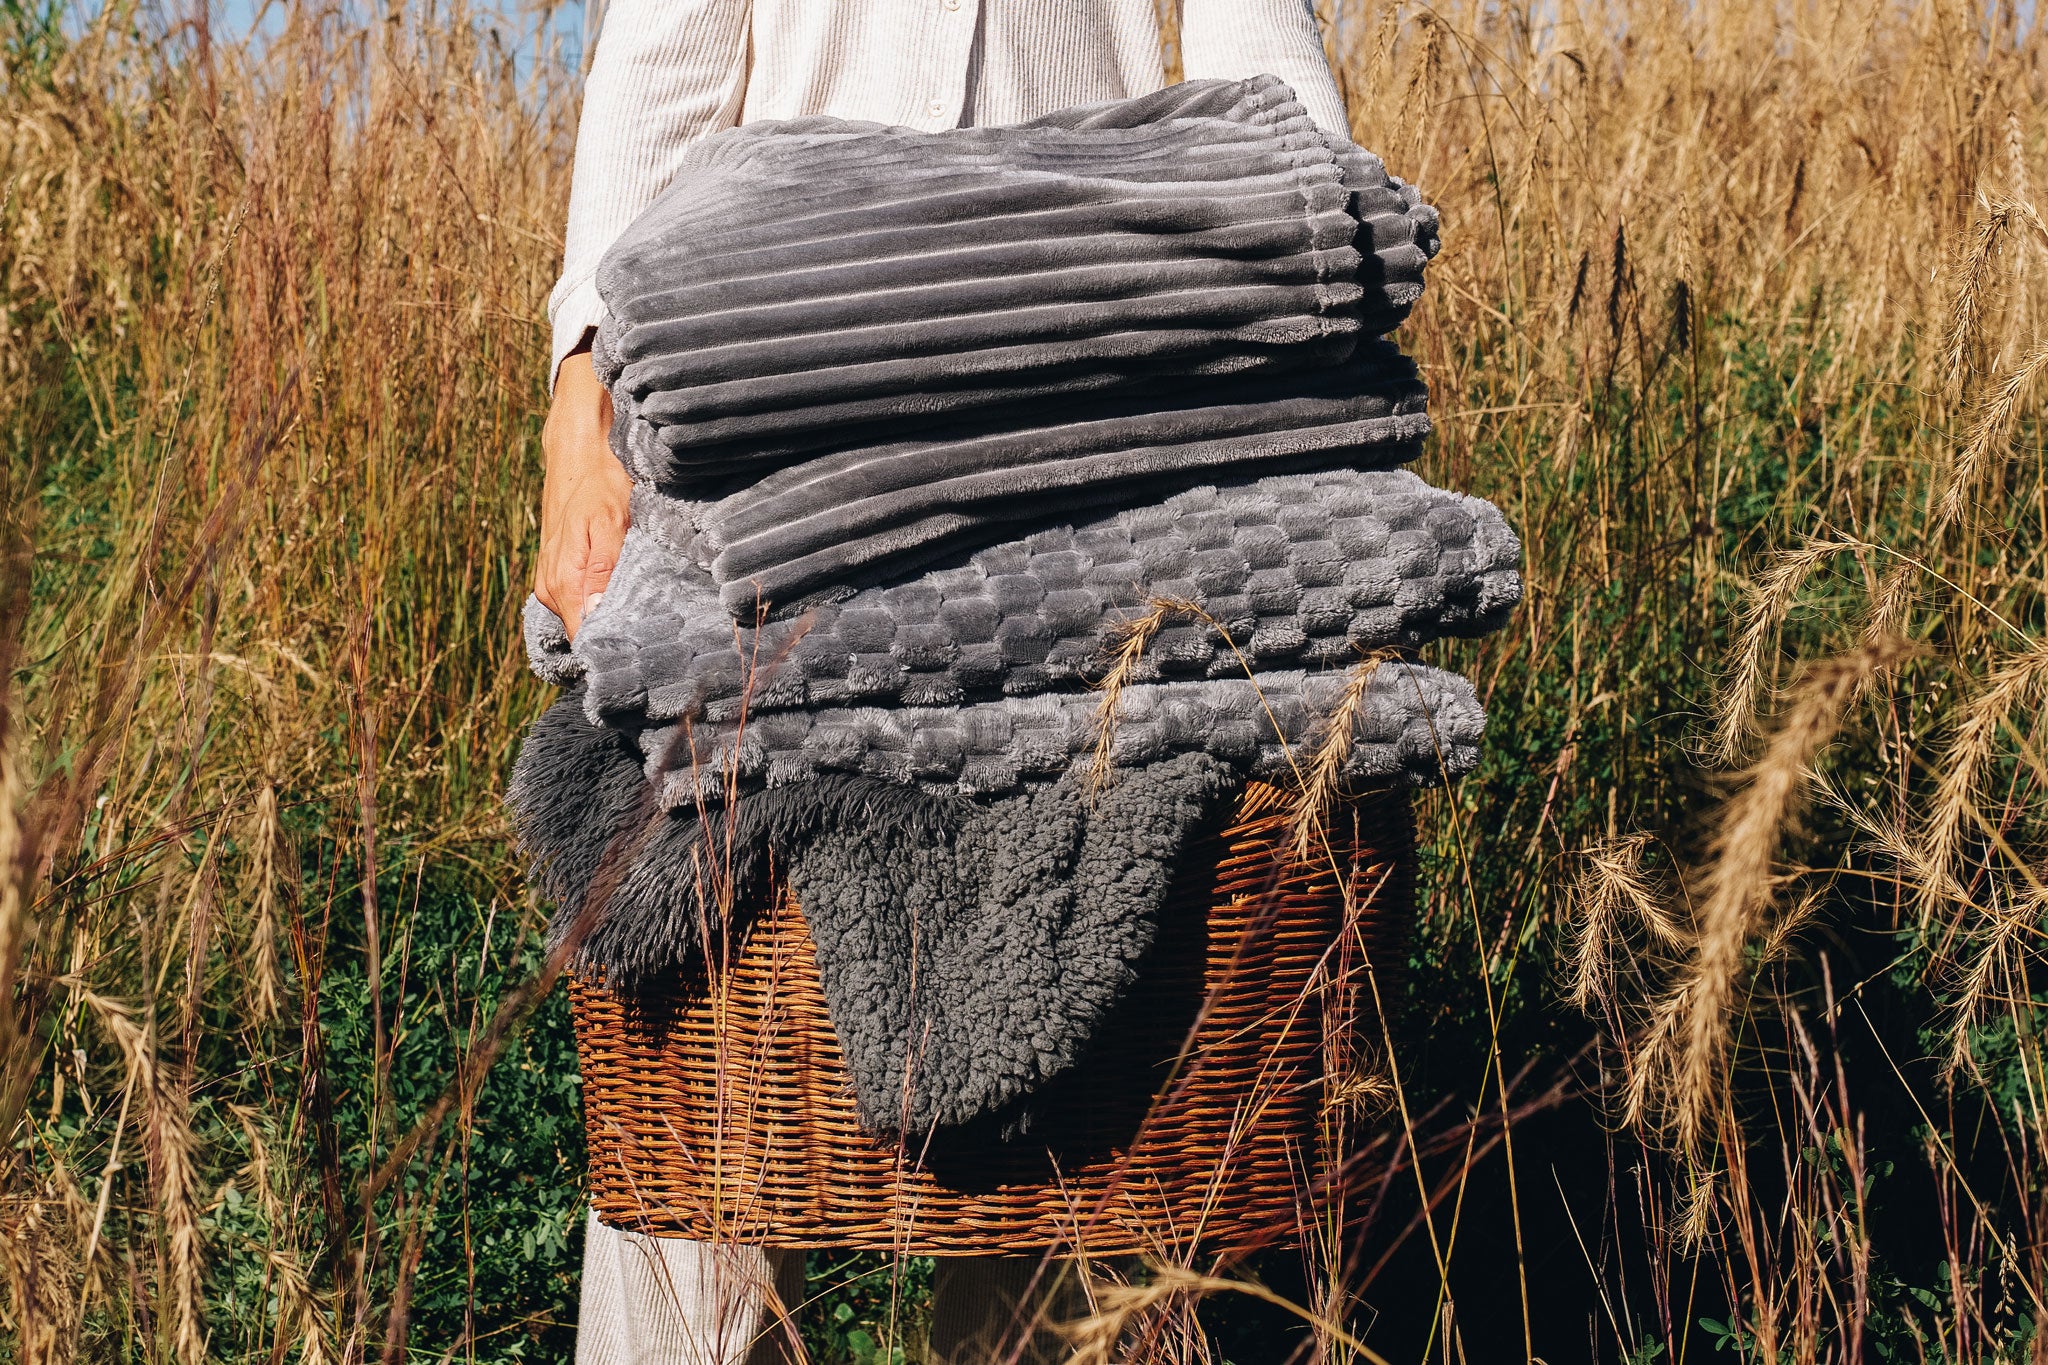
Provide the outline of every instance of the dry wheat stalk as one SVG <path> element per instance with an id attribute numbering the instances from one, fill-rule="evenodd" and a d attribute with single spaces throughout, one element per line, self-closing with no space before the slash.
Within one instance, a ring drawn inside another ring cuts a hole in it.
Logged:
<path id="1" fill-rule="evenodd" d="M 2043 641 L 2008 659 L 1989 676 L 1984 687 L 1967 701 L 1935 768 L 1936 785 L 1917 841 L 1916 857 L 1926 868 L 1919 881 L 1922 925 L 1928 924 L 1944 901 L 1967 905 L 1962 868 L 1966 830 L 1974 823 L 1971 817 L 1979 802 L 1981 774 L 1995 753 L 1998 733 L 2016 707 L 2034 703 L 2048 679 L 2048 641 Z"/>
<path id="2" fill-rule="evenodd" d="M 1342 795 L 1344 767 L 1355 745 L 1359 719 L 1366 703 L 1368 690 L 1382 663 L 1399 657 L 1395 650 L 1382 649 L 1373 651 L 1351 669 L 1343 692 L 1329 715 L 1301 777 L 1300 789 L 1290 816 L 1290 846 L 1293 859 L 1304 864 L 1312 858 L 1317 838 L 1324 834 L 1327 814 Z"/>
<path id="3" fill-rule="evenodd" d="M 1715 1226 L 1716 1198 L 1719 1175 L 1714 1169 L 1695 1169 L 1685 1187 L 1674 1222 L 1675 1240 L 1680 1248 L 1695 1249 L 1705 1245 Z"/>
<path id="4" fill-rule="evenodd" d="M 1123 693 L 1135 680 L 1147 648 L 1160 631 L 1168 625 L 1190 619 L 1207 619 L 1199 605 L 1184 598 L 1156 597 L 1148 601 L 1144 613 L 1115 625 L 1108 641 L 1109 667 L 1094 685 L 1101 694 L 1094 721 L 1095 742 L 1088 775 L 1088 787 L 1093 793 L 1105 790 L 1112 780 L 1111 757 Z"/>
<path id="5" fill-rule="evenodd" d="M 1937 965 L 1963 964 L 1953 978 L 1954 996 L 1946 1003 L 1949 1078 L 1953 1080 L 1971 1068 L 1971 1030 L 2000 1005 L 2008 1006 L 2029 993 L 2024 970 L 2048 908 L 2048 884 L 2001 838 L 1978 806 L 1974 773 L 1957 773 L 1943 767 L 1936 794 L 1952 824 L 1944 838 L 1860 808 L 1848 796 L 1828 786 L 1822 791 L 1832 808 L 1855 827 L 1866 848 L 1884 858 L 1921 912 L 1923 926 L 1933 932 Z M 1971 870 L 1957 854 L 1959 828 L 1965 822 L 1982 832 L 2018 873 L 2018 886 L 2005 876 L 1986 876 L 1975 891 L 1962 880 Z M 1958 739 L 1964 762 L 1973 768 L 1983 761 L 1989 726 L 1979 724 L 1973 737 Z M 2009 696 L 1973 699 L 1989 716 L 2012 704 Z"/>
<path id="6" fill-rule="evenodd" d="M 1642 925 L 1659 946 L 1667 950 L 1683 949 L 1691 944 L 1691 926 L 1671 908 L 1642 865 L 1650 840 L 1647 835 L 1628 835 L 1597 843 L 1584 850 L 1582 864 L 1572 885 L 1568 914 L 1573 936 L 1566 956 L 1572 970 L 1567 996 L 1581 1010 L 1607 1001 L 1619 954 L 1628 948 L 1628 921 Z"/>
<path id="7" fill-rule="evenodd" d="M 1788 954 L 1794 941 L 1809 924 L 1825 902 L 1825 887 L 1810 887 L 1791 906 L 1770 921 L 1756 950 L 1758 965 L 1782 960 Z"/>
<path id="8" fill-rule="evenodd" d="M 152 1063 L 146 1122 L 164 1237 L 170 1283 L 164 1287 L 172 1352 L 184 1365 L 200 1365 L 206 1353 L 203 1295 L 204 1285 L 203 1245 L 199 1224 L 199 1182 L 194 1157 L 195 1142 L 190 1123 L 189 1100 L 172 1069 Z M 154 1052 L 154 1034 L 145 1029 L 144 1050 Z"/>
<path id="9" fill-rule="evenodd" d="M 245 957 L 246 966 L 245 1001 L 252 1023 L 265 1024 L 276 1017 L 281 997 L 277 939 L 279 928 L 277 913 L 279 879 L 278 855 L 281 833 L 276 786 L 266 782 L 257 797 L 250 833 L 255 902 Z"/>
<path id="10" fill-rule="evenodd" d="M 1746 756 L 1757 734 L 1758 706 L 1769 681 L 1769 660 L 1774 657 L 1782 625 L 1812 573 L 1836 555 L 1861 549 L 1861 541 L 1809 538 L 1798 547 L 1777 553 L 1749 593 L 1733 651 L 1733 662 L 1715 703 L 1714 750 L 1724 763 L 1738 763 Z"/>
<path id="11" fill-rule="evenodd" d="M 1951 401 L 1961 397 L 1968 374 L 1971 349 L 1980 339 L 1986 298 L 1991 288 L 1993 262 L 2006 238 L 2016 231 L 2027 231 L 2043 241 L 2048 241 L 2048 229 L 2031 204 L 2022 198 L 2002 197 L 1994 201 L 1979 201 L 1983 209 L 1962 255 L 1943 334 L 1942 359 L 1945 391 Z"/>
<path id="12" fill-rule="evenodd" d="M 0 1275 L 9 1289 L 9 1302 L 0 1309 L 0 1321 L 21 1365 L 64 1365 L 77 1357 L 79 1305 L 74 1297 L 81 1272 L 77 1263 L 78 1228 L 63 1192 L 45 1184 L 44 1188 L 11 1193 L 0 1201 Z"/>
<path id="13" fill-rule="evenodd" d="M 1720 810 L 1708 857 L 1696 880 L 1697 930 L 1692 950 L 1675 983 L 1655 1005 L 1644 1053 L 1655 1071 L 1642 1084 L 1663 1087 L 1673 1133 L 1682 1149 L 1697 1156 L 1706 1134 L 1708 1115 L 1722 1094 L 1730 1027 L 1752 942 L 1769 930 L 1768 918 L 1779 883 L 1775 861 L 1784 832 L 1797 814 L 1808 786 L 1812 757 L 1834 737 L 1847 707 L 1872 677 L 1910 656 L 1912 647 L 1900 641 L 1883 641 L 1861 647 L 1811 668 L 1793 690 L 1790 703 L 1757 762 L 1745 773 L 1742 787 Z M 1635 1111 L 1640 1114 L 1652 1095 L 1638 1091 Z"/>
<path id="14" fill-rule="evenodd" d="M 1312 1325 L 1320 1340 L 1343 1348 L 1373 1365 L 1389 1365 L 1385 1358 L 1342 1328 L 1256 1282 L 1203 1274 L 1186 1267 L 1148 1259 L 1143 1283 L 1102 1285 L 1093 1290 L 1096 1307 L 1090 1315 L 1061 1329 L 1072 1349 L 1071 1365 L 1114 1365 L 1117 1347 L 1136 1320 L 1149 1313 L 1158 1313 L 1175 1302 L 1218 1294 L 1239 1294 L 1282 1309 Z"/>
<path id="15" fill-rule="evenodd" d="M 1879 855 L 1898 874 L 1901 885 L 1918 897 L 1927 894 L 1944 878 L 1928 855 L 1925 844 L 1895 819 L 1884 818 L 1862 807 L 1833 783 L 1820 779 L 1815 784 L 1816 802 L 1827 806 L 1856 830 L 1864 848 Z M 1940 889 L 1939 895 L 1960 895 L 1959 889 L 1951 885 Z"/>
<path id="16" fill-rule="evenodd" d="M 1914 603 L 1919 580 L 1920 566 L 1909 557 L 1895 563 L 1880 577 L 1865 614 L 1861 629 L 1862 640 L 1872 642 L 1887 637 L 1908 635 L 1908 615 Z"/>
<path id="17" fill-rule="evenodd" d="M 2031 176 L 2027 165 L 2026 134 L 2018 109 L 2008 109 L 2006 114 L 2004 147 L 2009 194 L 2018 202 L 2032 204 Z"/>
<path id="18" fill-rule="evenodd" d="M 2040 940 L 2044 915 L 2048 915 L 2048 889 L 2037 885 L 2013 888 L 1995 885 L 1977 901 L 1977 913 L 1986 923 L 1974 926 L 1969 940 L 1970 959 L 1958 982 L 1950 1005 L 1949 1050 L 1947 1064 L 1951 1077 L 1968 1069 L 1971 1061 L 1971 1031 L 2001 1003 L 2010 1009 L 2025 997 L 2025 956 Z"/>
<path id="19" fill-rule="evenodd" d="M 1936 532 L 1961 521 L 1969 499 L 1994 461 L 1994 448 L 2003 448 L 2023 402 L 2048 366 L 2048 341 L 2033 347 L 1997 388 L 1980 402 L 1971 422 L 1970 433 L 1950 467 L 1948 477 L 1936 510 Z"/>
<path id="20" fill-rule="evenodd" d="M 1361 1056 L 1352 1072 L 1335 1085 L 1329 1088 L 1324 1100 L 1325 1109 L 1342 1109 L 1364 1118 L 1372 1118 L 1387 1111 L 1396 1101 L 1395 1087 L 1379 1058 L 1366 1054 Z"/>
<path id="21" fill-rule="evenodd" d="M 333 1358 L 327 1333 L 328 1305 L 313 1287 L 313 1275 L 288 1240 L 297 1222 L 277 1188 L 279 1176 L 289 1174 L 273 1163 L 261 1111 L 248 1105 L 230 1104 L 226 1107 L 243 1133 L 249 1157 L 236 1174 L 236 1183 L 248 1187 L 273 1238 L 263 1253 L 270 1289 L 277 1299 L 275 1330 L 278 1342 L 298 1346 L 300 1365 L 327 1365 Z"/>

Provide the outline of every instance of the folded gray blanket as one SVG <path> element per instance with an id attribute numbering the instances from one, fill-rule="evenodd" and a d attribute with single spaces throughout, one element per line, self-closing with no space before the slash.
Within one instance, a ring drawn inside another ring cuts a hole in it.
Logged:
<path id="1" fill-rule="evenodd" d="M 1519 596 L 1519 543 L 1491 503 L 1432 488 L 1410 472 L 1332 470 L 1191 490 L 1149 507 L 1124 510 L 978 551 L 964 563 L 818 605 L 801 616 L 736 628 L 720 607 L 712 579 L 641 523 L 630 533 L 603 603 L 586 622 L 573 653 L 552 614 L 532 603 L 527 622 L 530 652 L 542 674 L 560 685 L 582 679 L 591 718 L 729 720 L 746 711 L 849 705 L 941 706 L 1089 687 L 1105 674 L 1121 627 L 1159 598 L 1190 602 L 1214 621 L 1180 617 L 1158 633 L 1137 663 L 1134 680 L 1245 676 L 1248 670 L 1349 666 L 1367 650 L 1489 631 L 1500 624 Z"/>
<path id="2" fill-rule="evenodd" d="M 1364 150 L 1320 132 L 1282 81 L 1263 76 L 1246 82 L 1196 82 L 1112 106 L 1089 106 L 1020 126 L 928 132 L 819 118 L 745 126 L 696 143 L 680 161 L 674 185 L 618 240 L 597 278 L 609 311 L 592 356 L 621 409 L 616 440 L 635 475 L 689 497 L 725 492 L 825 448 L 872 447 L 941 418 L 1009 431 L 1029 416 L 1067 418 L 1051 398 L 1146 398 L 1203 390 L 1217 378 L 1344 361 L 1359 340 L 1391 330 L 1420 292 L 1422 266 L 1436 247 L 1436 215 Z M 1253 388 L 1240 402 L 1272 401 L 1285 391 Z"/>
<path id="3" fill-rule="evenodd" d="M 725 723 L 671 722 L 635 732 L 648 775 L 666 806 L 693 808 L 723 799 L 736 779 L 745 787 L 794 785 L 827 773 L 859 773 L 954 794 L 992 796 L 1048 781 L 1092 760 L 1102 731 L 1102 698 L 1090 693 L 1049 693 L 966 705 L 941 707 L 839 706 L 763 712 Z M 1350 683 L 1346 673 L 1285 671 L 1245 677 L 1132 685 L 1122 690 L 1109 728 L 1111 764 L 1120 771 L 1196 751 L 1230 763 L 1244 776 L 1293 781 L 1305 756 L 1296 751 L 1313 741 Z M 1358 785 L 1428 787 L 1465 774 L 1475 765 L 1485 718 L 1468 681 L 1455 674 L 1398 660 L 1376 670 L 1366 688 L 1351 739 L 1345 775 Z"/>
<path id="4" fill-rule="evenodd" d="M 706 139 L 598 271 L 609 312 L 593 357 L 615 400 L 614 447 L 635 479 L 632 531 L 604 601 L 572 646 L 536 602 L 525 623 L 535 671 L 571 689 L 538 724 L 520 755 L 509 798 L 541 885 L 579 926 L 579 964 L 622 992 L 661 987 L 701 969 L 701 929 L 759 887 L 772 857 L 802 903 L 864 1121 L 881 1132 L 1024 1114 L 1034 1090 L 1078 1061 L 1148 945 L 1181 852 L 1253 776 L 1292 784 L 1312 753 L 1343 743 L 1342 778 L 1355 786 L 1434 785 L 1473 767 L 1485 720 L 1470 683 L 1407 657 L 1429 639 L 1493 629 L 1519 596 L 1519 546 L 1496 510 L 1400 471 L 1429 430 L 1420 376 L 1383 334 L 1413 305 L 1436 240 L 1436 215 L 1362 150 L 1317 131 L 1281 82 L 1264 78 L 1187 85 L 1008 128 L 925 133 L 817 118 L 753 126 Z M 1154 617 L 1112 695 L 1094 690 L 1146 614 Z M 1359 685 L 1361 658 L 1393 649 Z"/>

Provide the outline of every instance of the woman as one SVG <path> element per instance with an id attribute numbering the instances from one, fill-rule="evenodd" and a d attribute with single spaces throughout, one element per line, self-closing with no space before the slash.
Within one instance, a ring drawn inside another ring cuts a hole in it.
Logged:
<path id="1" fill-rule="evenodd" d="M 612 0 L 587 80 L 560 280 L 551 297 L 553 398 L 543 437 L 546 469 L 535 593 L 574 632 L 606 588 L 628 526 L 629 481 L 607 444 L 611 405 L 587 354 L 602 312 L 593 277 L 606 248 L 669 182 L 688 143 L 740 123 L 820 114 L 927 130 L 1023 122 L 1067 107 L 1152 93 L 1165 82 L 1159 0 Z M 796 1304 L 802 1284 L 800 1256 L 639 1236 L 610 1229 L 591 1217 L 577 1358 L 588 1365 L 732 1365 L 776 1359 L 783 1332 L 764 1319 L 764 1303 Z M 1180 54 L 1186 76 L 1238 79 L 1269 72 L 1286 81 L 1325 130 L 1346 132 L 1343 108 L 1308 0 L 1180 0 Z M 1022 1298 L 1042 1315 L 1054 1298 L 1029 1260 L 964 1258 L 941 1262 L 935 1288 L 932 1360 L 981 1362 Z"/>

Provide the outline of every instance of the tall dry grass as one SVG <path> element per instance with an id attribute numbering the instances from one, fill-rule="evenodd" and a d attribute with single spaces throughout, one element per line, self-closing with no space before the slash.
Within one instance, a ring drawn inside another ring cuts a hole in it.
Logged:
<path id="1" fill-rule="evenodd" d="M 1321 1324 L 1301 1339 L 1288 1309 L 1260 1330 L 1300 1359 L 2015 1359 L 2040 1350 L 2043 1109 L 2041 783 L 2048 491 L 2040 433 L 2048 119 L 2038 37 L 2012 6 L 1928 0 L 1323 4 L 1357 135 L 1445 210 L 1446 248 L 1406 338 L 1430 376 L 1438 429 L 1423 472 L 1500 502 L 1528 544 L 1526 606 L 1503 636 L 1437 652 L 1472 673 L 1495 719 L 1485 768 L 1423 812 L 1431 908 L 1374 1142 L 1288 1299 Z M 255 43 L 177 10 L 0 8 L 0 393 L 8 442 L 0 699 L 0 1271 L 13 1358 L 434 1360 L 559 1351 L 563 1331 L 493 1276 L 494 1154 L 516 1149 L 493 1095 L 555 1106 L 489 1025 L 537 922 L 506 852 L 496 791 L 541 691 L 524 676 L 514 626 L 533 542 L 545 298 L 567 186 L 577 55 L 550 47 L 551 15 L 273 5 Z M 1080 1340 L 1100 1358 L 1250 1359 L 1198 1332 L 1197 1301 L 1257 1300 L 1243 1267 L 1141 1272 Z M 1588 1088 L 1608 1120 L 1604 1197 L 1581 1198 L 1552 1117 Z M 471 907 L 459 960 L 432 956 L 441 895 Z"/>
<path id="2" fill-rule="evenodd" d="M 386 1287 L 447 1170 L 380 1198 L 361 1177 L 401 1141 L 392 1106 L 394 1053 L 407 1025 L 388 1001 L 406 906 L 387 903 L 391 857 L 467 863 L 507 925 L 527 914 L 492 795 L 536 698 L 507 625 L 525 588 L 544 294 L 566 182 L 572 106 L 567 74 L 550 53 L 528 61 L 461 10 L 421 21 L 294 6 L 262 45 L 220 40 L 152 9 L 118 5 L 4 16 L 4 288 L 9 574 L 4 953 L 4 1125 L 15 1135 L 5 1185 L 10 1328 L 24 1361 L 85 1356 L 396 1358 L 406 1313 Z M 318 981 L 349 944 L 367 955 L 374 1037 L 362 1131 L 337 1131 Z M 239 1322 L 218 1303 L 227 1196 L 261 1202 L 258 1299 Z M 256 1111 L 223 1125 L 224 1098 Z"/>

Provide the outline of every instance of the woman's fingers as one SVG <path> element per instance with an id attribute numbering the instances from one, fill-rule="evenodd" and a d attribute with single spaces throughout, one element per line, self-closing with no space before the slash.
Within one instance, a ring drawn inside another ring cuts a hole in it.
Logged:
<path id="1" fill-rule="evenodd" d="M 629 523 L 629 485 L 621 469 L 617 478 L 583 477 L 558 493 L 555 515 L 544 522 L 542 554 L 536 580 L 536 596 L 562 619 L 572 638 L 609 585 Z"/>
<path id="2" fill-rule="evenodd" d="M 572 638 L 607 587 L 629 525 L 630 479 L 607 445 L 611 415 L 609 396 L 596 378 L 587 354 L 576 354 L 564 360 L 543 435 L 546 473 L 542 502 L 541 548 L 536 566 L 535 595 L 560 617 Z"/>

